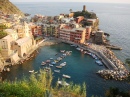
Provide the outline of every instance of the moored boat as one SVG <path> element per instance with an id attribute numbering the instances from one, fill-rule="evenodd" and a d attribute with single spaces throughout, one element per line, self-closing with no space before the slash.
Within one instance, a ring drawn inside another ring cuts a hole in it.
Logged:
<path id="1" fill-rule="evenodd" d="M 63 67 L 61 66 L 57 66 L 55 67 L 61 69 Z"/>
<path id="2" fill-rule="evenodd" d="M 47 62 L 42 62 L 41 65 L 45 65 L 46 63 Z"/>
<path id="3" fill-rule="evenodd" d="M 62 76 L 65 78 L 71 78 L 71 76 L 63 74 Z"/>
<path id="4" fill-rule="evenodd" d="M 51 64 L 48 65 L 51 67 L 53 67 L 53 65 Z"/>
<path id="5" fill-rule="evenodd" d="M 54 72 L 60 73 L 60 70 L 54 70 Z"/>
<path id="6" fill-rule="evenodd" d="M 59 65 L 61 66 L 65 66 L 66 64 L 66 62 L 64 62 Z"/>
<path id="7" fill-rule="evenodd" d="M 60 50 L 60 52 L 64 53 L 66 51 L 64 50 Z"/>
<path id="8" fill-rule="evenodd" d="M 103 63 L 99 60 L 94 61 L 100 66 L 103 66 Z"/>

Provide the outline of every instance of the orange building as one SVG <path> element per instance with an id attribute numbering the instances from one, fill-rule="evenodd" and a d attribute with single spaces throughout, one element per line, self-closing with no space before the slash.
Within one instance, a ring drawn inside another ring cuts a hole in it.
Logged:
<path id="1" fill-rule="evenodd" d="M 69 28 L 66 27 L 62 29 L 60 29 L 60 34 L 59 38 L 66 41 L 70 41 L 76 43 L 81 44 L 85 42 L 86 28 L 73 28 L 67 27 Z"/>
<path id="2" fill-rule="evenodd" d="M 42 30 L 41 26 L 38 26 L 35 25 L 31 26 L 31 31 L 33 36 L 42 35 Z"/>

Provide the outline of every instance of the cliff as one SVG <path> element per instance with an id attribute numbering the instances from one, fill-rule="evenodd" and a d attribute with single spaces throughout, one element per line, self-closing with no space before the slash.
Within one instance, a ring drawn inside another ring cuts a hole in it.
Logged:
<path id="1" fill-rule="evenodd" d="M 6 14 L 17 14 L 23 16 L 24 16 L 24 13 L 23 13 L 13 4 L 8 0 L 0 0 L 0 11 L 1 11 Z"/>

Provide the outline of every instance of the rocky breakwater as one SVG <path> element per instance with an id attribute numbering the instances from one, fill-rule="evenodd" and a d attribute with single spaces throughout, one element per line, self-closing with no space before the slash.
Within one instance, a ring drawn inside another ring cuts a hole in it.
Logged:
<path id="1" fill-rule="evenodd" d="M 113 68 L 112 70 L 108 69 L 109 70 L 103 69 L 105 70 L 99 70 L 97 73 L 101 75 L 103 78 L 107 79 L 122 80 L 129 78 L 127 77 L 130 76 L 130 72 L 126 69 L 123 62 L 120 61 L 122 60 L 119 60 L 111 50 L 102 45 L 89 44 L 88 47 L 98 52 L 102 53 L 105 57 L 106 58 L 110 61 L 111 61 L 111 62 L 116 68 L 117 69 Z"/>

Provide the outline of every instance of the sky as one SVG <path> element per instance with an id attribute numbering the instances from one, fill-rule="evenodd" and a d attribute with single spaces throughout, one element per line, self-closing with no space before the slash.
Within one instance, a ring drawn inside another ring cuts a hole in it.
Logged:
<path id="1" fill-rule="evenodd" d="M 104 3 L 130 3 L 130 0 L 9 0 L 12 2 L 96 2 L 101 3 L 99 2 Z"/>

